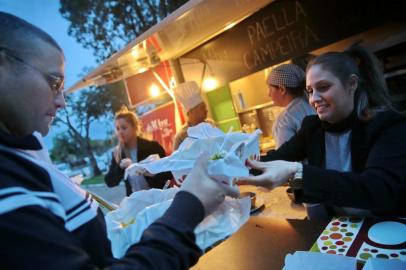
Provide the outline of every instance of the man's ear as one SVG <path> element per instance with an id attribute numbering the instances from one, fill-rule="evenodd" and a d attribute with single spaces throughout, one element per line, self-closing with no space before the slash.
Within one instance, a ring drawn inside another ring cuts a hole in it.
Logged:
<path id="1" fill-rule="evenodd" d="M 282 96 L 284 96 L 288 93 L 286 87 L 284 86 L 278 86 L 278 88 Z"/>
<path id="2" fill-rule="evenodd" d="M 357 75 L 353 74 L 352 74 L 349 76 L 348 83 L 350 91 L 355 91 L 357 89 L 359 81 L 359 77 Z"/>

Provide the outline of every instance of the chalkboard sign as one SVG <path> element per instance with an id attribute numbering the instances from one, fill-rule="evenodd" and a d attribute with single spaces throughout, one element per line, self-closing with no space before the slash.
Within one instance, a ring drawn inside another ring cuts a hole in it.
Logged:
<path id="1" fill-rule="evenodd" d="M 282 0 L 273 2 L 227 31 L 181 57 L 199 59 L 205 62 L 214 61 L 226 62 L 233 65 L 233 79 L 239 78 L 273 65 L 292 58 L 298 57 L 318 48 L 382 24 L 395 17 L 396 7 L 380 1 L 330 1 L 308 0 L 303 1 Z M 239 66 L 237 74 L 235 65 Z"/>

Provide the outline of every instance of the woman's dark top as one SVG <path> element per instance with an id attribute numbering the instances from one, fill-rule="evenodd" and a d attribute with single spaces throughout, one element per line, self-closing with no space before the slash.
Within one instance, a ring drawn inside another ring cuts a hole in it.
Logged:
<path id="1" fill-rule="evenodd" d="M 165 157 L 165 151 L 158 142 L 154 141 L 149 141 L 144 139 L 140 137 L 137 137 L 137 160 L 142 161 L 150 155 L 154 154 L 158 154 L 161 158 Z M 125 170 L 121 168 L 114 158 L 114 151 L 112 154 L 112 160 L 108 171 L 104 179 L 108 187 L 112 187 L 117 186 L 124 177 Z M 170 172 L 163 172 L 156 175 L 152 177 L 144 176 L 150 188 L 162 188 L 165 184 L 167 180 L 174 178 Z M 125 181 L 126 189 L 127 196 L 131 194 L 132 190 L 130 185 L 128 181 Z M 123 150 L 121 154 L 122 159 L 128 158 Z"/>

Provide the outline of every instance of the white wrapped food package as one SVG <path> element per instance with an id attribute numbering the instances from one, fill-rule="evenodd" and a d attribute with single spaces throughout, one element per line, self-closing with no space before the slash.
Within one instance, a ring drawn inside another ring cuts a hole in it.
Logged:
<path id="1" fill-rule="evenodd" d="M 259 159 L 259 138 L 262 132 L 258 130 L 251 134 L 237 132 L 225 134 L 218 129 L 206 123 L 202 123 L 188 129 L 188 140 L 181 144 L 180 148 L 169 156 L 161 159 L 143 163 L 138 163 L 133 166 L 141 167 L 153 174 L 167 171 L 171 171 L 177 183 L 181 184 L 190 170 L 194 165 L 195 161 L 201 154 L 205 150 L 214 159 L 209 161 L 208 170 L 209 176 L 221 181 L 227 181 L 231 184 L 234 178 L 239 177 L 248 176 L 249 172 L 245 165 L 245 159 Z"/>
<path id="2" fill-rule="evenodd" d="M 154 154 L 150 155 L 145 159 L 137 163 L 133 163 L 128 167 L 126 168 L 124 176 L 124 179 L 127 179 L 129 175 L 133 175 L 137 176 L 140 169 L 144 169 L 139 165 L 142 164 L 147 163 L 161 159 L 159 158 L 161 157 L 157 154 Z"/>
<path id="3" fill-rule="evenodd" d="M 111 242 L 113 257 L 120 258 L 124 256 L 128 248 L 139 241 L 145 229 L 152 223 L 163 215 L 170 205 L 175 195 L 181 189 L 175 188 L 165 190 L 153 189 L 136 192 L 125 198 L 121 203 L 119 209 L 109 212 L 106 216 L 106 221 L 108 237 Z M 248 197 L 240 199 L 227 198 L 215 212 L 208 216 L 199 224 L 195 230 L 196 240 L 197 245 L 203 250 L 224 239 L 236 231 L 248 220 L 250 212 L 250 200 Z"/>
<path id="4" fill-rule="evenodd" d="M 304 270 L 334 270 L 338 269 L 343 270 L 356 270 L 356 258 L 352 257 L 344 256 L 333 254 L 313 252 L 303 251 L 297 251 L 293 254 L 287 254 L 285 258 L 285 265 L 282 270 L 295 270 L 299 269 Z"/>

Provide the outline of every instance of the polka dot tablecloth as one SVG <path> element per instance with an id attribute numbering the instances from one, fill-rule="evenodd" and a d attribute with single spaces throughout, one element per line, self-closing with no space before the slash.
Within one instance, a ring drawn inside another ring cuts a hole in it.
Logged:
<path id="1" fill-rule="evenodd" d="M 406 219 L 400 219 L 391 220 L 387 219 L 364 219 L 356 217 L 336 217 L 330 222 L 319 237 L 311 250 L 326 253 L 355 257 L 361 261 L 365 261 L 371 257 L 393 259 L 398 259 L 406 261 Z"/>

